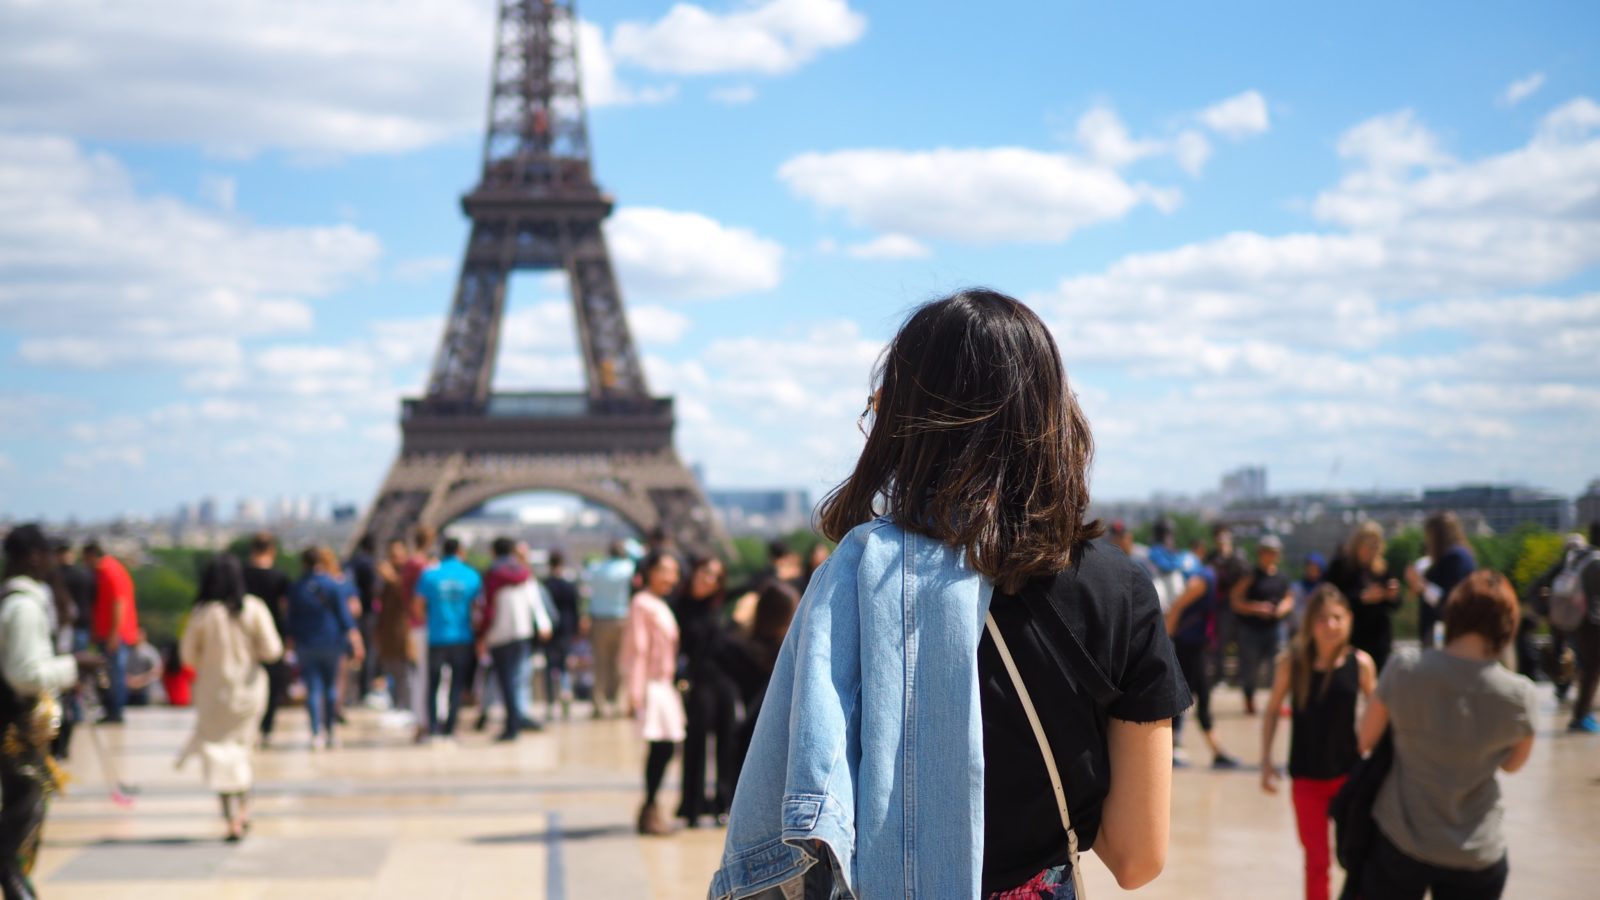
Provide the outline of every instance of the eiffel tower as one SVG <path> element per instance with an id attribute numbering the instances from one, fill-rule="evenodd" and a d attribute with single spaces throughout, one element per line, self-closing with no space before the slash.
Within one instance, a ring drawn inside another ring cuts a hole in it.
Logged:
<path id="1" fill-rule="evenodd" d="M 481 181 L 461 202 L 472 225 L 451 310 L 431 370 L 425 396 L 401 401 L 402 448 L 359 532 L 383 540 L 401 537 L 416 523 L 440 527 L 495 497 L 529 490 L 565 491 L 610 508 L 642 532 L 662 526 L 683 548 L 705 551 L 729 546 L 695 478 L 673 449 L 674 412 L 672 398 L 651 396 L 633 340 L 601 226 L 614 204 L 592 178 L 586 118 L 578 71 L 576 17 L 571 0 L 501 0 Z M 491 388 L 510 275 L 514 270 L 561 270 L 568 276 L 587 391 L 496 393 Z"/>

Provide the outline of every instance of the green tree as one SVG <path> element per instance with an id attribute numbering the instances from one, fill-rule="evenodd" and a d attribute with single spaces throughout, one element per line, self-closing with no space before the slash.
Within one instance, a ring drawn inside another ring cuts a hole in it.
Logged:
<path id="1" fill-rule="evenodd" d="M 139 621 L 148 633 L 151 641 L 159 645 L 176 640 L 181 622 L 192 606 L 196 597 L 197 581 L 185 572 L 191 569 L 182 569 L 157 562 L 137 567 L 130 573 L 134 581 Z"/>

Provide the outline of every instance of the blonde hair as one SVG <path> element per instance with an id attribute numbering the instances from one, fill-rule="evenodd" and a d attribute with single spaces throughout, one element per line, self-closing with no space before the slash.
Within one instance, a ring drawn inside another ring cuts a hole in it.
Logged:
<path id="1" fill-rule="evenodd" d="M 1383 576 L 1387 569 L 1387 563 L 1384 557 L 1386 542 L 1382 526 L 1371 519 L 1360 523 L 1353 529 L 1343 549 L 1343 553 L 1353 564 L 1359 561 L 1359 549 L 1363 546 L 1372 546 L 1374 550 L 1373 560 L 1370 566 L 1371 574 Z"/>
<path id="2" fill-rule="evenodd" d="M 1291 691 L 1295 708 L 1304 710 L 1309 700 L 1312 675 L 1318 654 L 1314 633 L 1314 623 L 1328 604 L 1341 605 L 1353 616 L 1350 600 L 1334 585 L 1324 582 L 1316 587 L 1311 594 L 1300 626 L 1292 638 L 1289 650 Z M 1335 660 L 1350 648 L 1349 634 L 1335 656 Z M 1332 680 L 1331 676 L 1323 682 L 1321 693 L 1325 693 Z"/>

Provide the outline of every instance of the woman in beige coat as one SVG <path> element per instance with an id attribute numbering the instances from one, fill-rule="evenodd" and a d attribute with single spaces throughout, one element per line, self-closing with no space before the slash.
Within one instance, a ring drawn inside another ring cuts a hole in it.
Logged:
<path id="1" fill-rule="evenodd" d="M 207 785 L 220 796 L 229 841 L 239 841 L 249 827 L 248 793 L 253 783 L 251 756 L 269 691 L 263 664 L 277 661 L 283 654 L 282 643 L 264 601 L 245 593 L 241 564 L 233 555 L 221 554 L 210 562 L 202 575 L 199 596 L 180 644 L 181 659 L 195 670 L 194 699 L 197 715 L 195 730 L 178 761 L 180 766 L 192 756 L 200 756 Z"/>

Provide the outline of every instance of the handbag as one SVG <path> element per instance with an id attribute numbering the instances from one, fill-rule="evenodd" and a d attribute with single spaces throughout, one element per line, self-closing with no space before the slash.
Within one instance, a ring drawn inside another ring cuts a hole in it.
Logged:
<path id="1" fill-rule="evenodd" d="M 1080 900 L 1087 900 L 1079 860 L 1078 838 L 1073 828 L 1064 787 L 1054 756 L 1029 692 L 1022 679 L 1008 646 L 993 617 L 990 613 L 986 618 L 986 627 L 998 651 L 1012 683 L 1016 690 L 1041 752 L 1052 786 L 1062 825 L 1068 840 L 1068 858 L 1075 895 Z"/>
<path id="2" fill-rule="evenodd" d="M 1391 771 L 1394 759 L 1392 728 L 1383 736 L 1367 757 L 1357 762 L 1346 781 L 1329 804 L 1329 816 L 1334 820 L 1336 857 L 1347 874 L 1345 888 L 1341 896 L 1354 897 L 1354 887 L 1359 884 L 1362 870 L 1375 842 L 1377 827 L 1372 815 L 1373 806 L 1379 790 Z"/>

